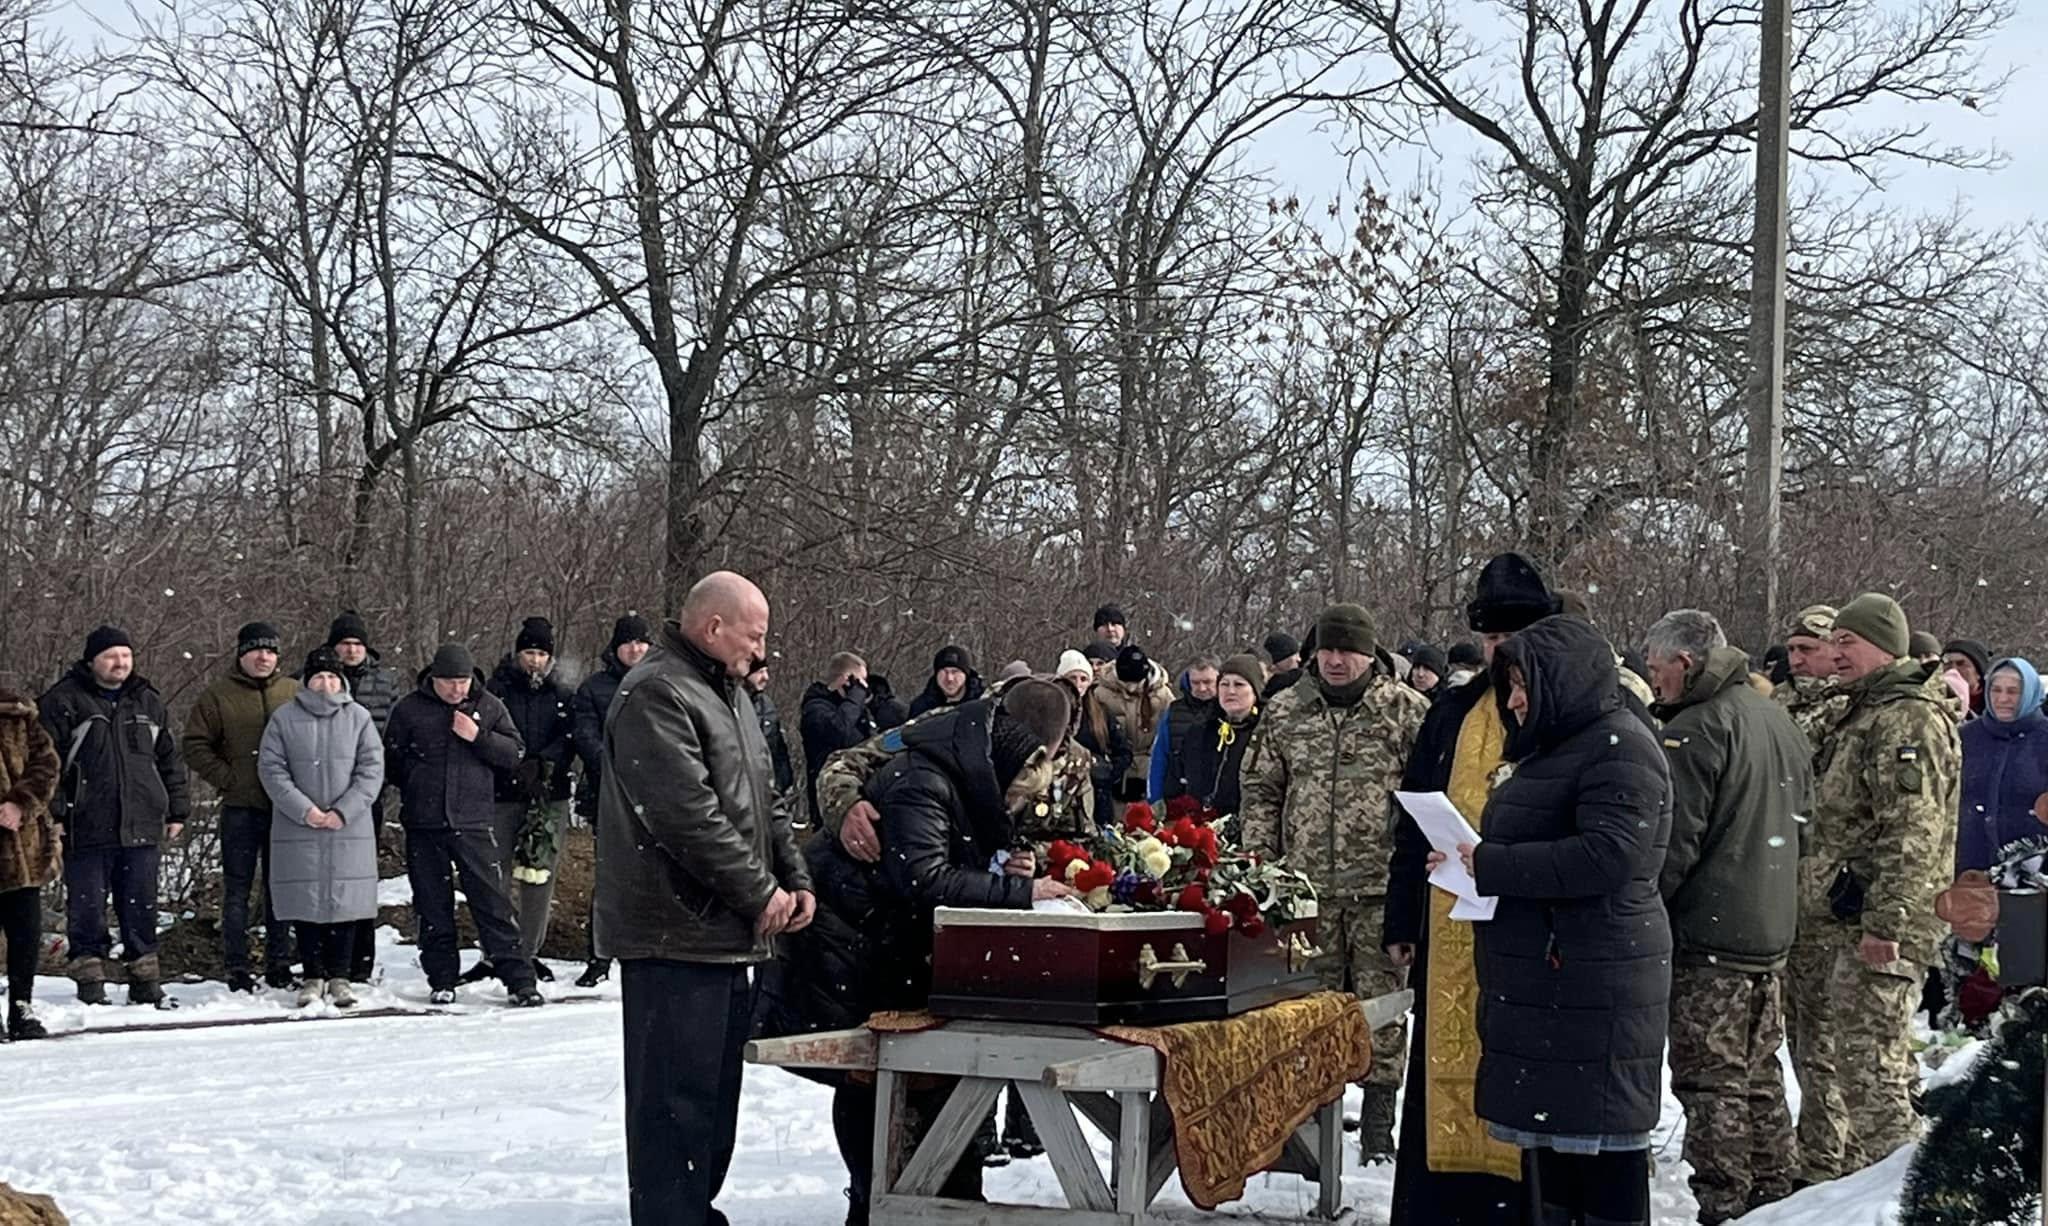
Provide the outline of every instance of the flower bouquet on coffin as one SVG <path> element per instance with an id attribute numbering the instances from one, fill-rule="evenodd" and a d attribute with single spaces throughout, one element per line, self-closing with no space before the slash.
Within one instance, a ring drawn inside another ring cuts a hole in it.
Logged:
<path id="1" fill-rule="evenodd" d="M 1253 940 L 1317 914 L 1315 887 L 1306 875 L 1288 867 L 1282 858 L 1263 856 L 1233 844 L 1228 836 L 1233 819 L 1188 801 L 1170 804 L 1164 821 L 1143 801 L 1127 807 L 1121 826 L 1105 828 L 1086 841 L 1054 840 L 1044 859 L 1052 876 L 1074 887 L 1091 910 L 1110 913 L 1178 910 L 1202 915 L 1206 932 L 1216 936 L 1233 930 Z"/>

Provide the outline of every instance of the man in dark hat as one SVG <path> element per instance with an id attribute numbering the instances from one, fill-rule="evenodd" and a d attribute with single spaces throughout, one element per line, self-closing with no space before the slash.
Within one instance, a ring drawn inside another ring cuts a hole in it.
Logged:
<path id="1" fill-rule="evenodd" d="M 38 701 L 39 714 L 61 758 L 62 771 L 52 811 L 62 821 L 70 968 L 81 1003 L 106 1005 L 104 961 L 112 948 L 105 922 L 110 891 L 121 934 L 130 1003 L 171 1007 L 160 986 L 156 930 L 160 851 L 164 842 L 177 839 L 189 814 L 188 779 L 164 702 L 154 687 L 136 672 L 132 641 L 119 627 L 101 626 L 88 635 L 81 659 Z"/>
<path id="2" fill-rule="evenodd" d="M 909 717 L 915 718 L 934 710 L 978 699 L 986 692 L 985 684 L 975 669 L 971 655 L 964 646 L 948 645 L 938 651 L 933 659 L 932 675 L 925 688 L 909 706 Z"/>
<path id="3" fill-rule="evenodd" d="M 1266 635 L 1263 645 L 1269 661 L 1268 676 L 1296 672 L 1301 666 L 1301 644 L 1292 636 L 1279 630 Z"/>
<path id="4" fill-rule="evenodd" d="M 352 700 L 369 712 L 380 738 L 387 728 L 391 710 L 401 694 L 397 671 L 385 665 L 372 643 L 366 620 L 354 610 L 346 610 L 331 622 L 327 643 L 340 661 Z M 348 976 L 351 981 L 366 984 L 373 978 L 375 963 L 375 931 L 378 923 L 374 918 L 359 921 L 352 939 L 352 962 Z M 372 829 L 380 839 L 385 817 L 384 797 L 380 792 L 371 809 Z"/>
<path id="5" fill-rule="evenodd" d="M 250 894 L 261 865 L 266 985 L 275 990 L 292 988 L 292 946 L 287 929 L 276 917 L 269 886 L 271 803 L 257 772 L 257 752 L 272 713 L 292 700 L 298 689 L 297 681 L 278 670 L 281 636 L 274 625 L 259 621 L 244 625 L 238 633 L 234 658 L 228 669 L 202 692 L 191 710 L 181 744 L 189 767 L 221 795 L 220 831 L 224 894 L 221 917 L 225 968 L 230 991 L 253 992 L 249 945 Z"/>
<path id="6" fill-rule="evenodd" d="M 1097 638 L 1107 642 L 1114 648 L 1122 648 L 1129 640 L 1127 618 L 1122 609 L 1114 604 L 1104 604 L 1098 608 L 1094 616 L 1092 628 Z"/>
<path id="7" fill-rule="evenodd" d="M 625 676 L 645 658 L 652 646 L 652 628 L 647 620 L 636 613 L 629 613 L 616 620 L 599 668 L 581 683 L 572 702 L 573 739 L 582 768 L 576 795 L 576 813 L 595 828 L 602 774 L 603 736 L 606 716 Z M 610 960 L 596 958 L 594 944 L 590 948 L 585 971 L 576 980 L 577 987 L 593 989 L 610 977 Z"/>
<path id="8" fill-rule="evenodd" d="M 1317 884 L 1321 900 L 1320 940 L 1330 955 L 1317 964 L 1326 986 L 1368 998 L 1401 990 L 1403 973 L 1383 949 L 1382 932 L 1388 892 L 1389 824 L 1392 796 L 1430 703 L 1395 677 L 1384 662 L 1371 616 L 1357 604 L 1336 604 L 1325 610 L 1315 625 L 1316 670 L 1265 705 L 1254 744 L 1245 751 L 1240 772 L 1241 826 L 1247 848 L 1282 853 Z M 1368 1162 L 1392 1157 L 1395 1102 L 1402 1079 L 1406 1028 L 1394 1025 L 1374 1033 L 1375 1063 L 1365 1082 L 1361 1122 L 1361 1153 Z"/>
<path id="9" fill-rule="evenodd" d="M 486 686 L 507 708 L 526 751 L 514 768 L 499 771 L 494 812 L 495 828 L 520 928 L 522 951 L 540 981 L 552 981 L 552 973 L 538 955 L 548 929 L 561 835 L 573 789 L 572 766 L 575 759 L 571 689 L 556 678 L 555 631 L 547 617 L 533 616 L 523 620 L 513 652 L 504 657 Z M 476 981 L 490 972 L 479 965 L 464 981 Z"/>
<path id="10" fill-rule="evenodd" d="M 1468 1226 L 1529 1223 L 1518 1149 L 1492 1139 L 1472 1107 L 1480 1053 L 1476 1030 L 1477 988 L 1472 925 L 1448 920 L 1451 895 L 1429 888 L 1425 860 L 1431 846 L 1405 810 L 1396 822 L 1383 942 L 1390 961 L 1412 968 L 1410 980 L 1416 991 L 1408 1088 L 1402 1118 L 1391 1222 L 1437 1226 Z M 1484 668 L 1437 699 L 1420 731 L 1402 779 L 1402 790 L 1444 793 L 1481 835 L 1485 802 L 1505 759 L 1506 729 Z M 1487 665 L 1501 642 L 1559 609 L 1559 601 L 1530 559 L 1510 552 L 1492 559 L 1482 570 L 1466 616 Z"/>

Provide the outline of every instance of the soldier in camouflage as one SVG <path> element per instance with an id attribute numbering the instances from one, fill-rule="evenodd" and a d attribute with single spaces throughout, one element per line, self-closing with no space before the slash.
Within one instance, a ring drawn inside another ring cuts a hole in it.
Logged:
<path id="1" fill-rule="evenodd" d="M 1401 990 L 1406 973 L 1395 966 L 1381 945 L 1392 838 L 1393 793 L 1429 708 L 1428 699 L 1398 681 L 1377 660 L 1376 634 L 1368 613 L 1357 605 L 1341 604 L 1324 611 L 1315 628 L 1317 670 L 1269 701 L 1241 769 L 1241 821 L 1245 846 L 1276 850 L 1316 883 L 1321 900 L 1318 937 L 1329 954 L 1318 964 L 1326 986 L 1370 997 Z M 1405 1025 L 1382 1028 L 1374 1034 L 1375 1057 L 1361 1119 L 1361 1150 L 1368 1161 L 1392 1156 L 1394 1104 L 1402 1079 L 1406 1033 Z"/>
<path id="2" fill-rule="evenodd" d="M 1928 966 L 1935 960 L 1944 927 L 1935 912 L 1936 896 L 1953 882 L 1961 753 L 1955 713 L 1937 666 L 1905 659 L 1909 636 L 1905 614 L 1890 597 L 1866 593 L 1841 609 L 1831 636 L 1849 705 L 1818 762 L 1816 802 L 1802 865 L 1802 932 L 1831 948 L 1824 1012 L 1812 1030 L 1822 1041 L 1807 1051 L 1800 1136 L 1807 1178 L 1817 1180 L 1845 1175 L 1875 1163 L 1915 1138 L 1915 1118 L 1909 1095 L 1918 1078 L 1910 1031 Z"/>
<path id="3" fill-rule="evenodd" d="M 1845 711 L 1848 701 L 1835 676 L 1836 661 L 1831 639 L 1837 611 L 1828 605 L 1811 605 L 1800 611 L 1784 638 L 1792 678 L 1776 687 L 1772 695 L 1810 740 L 1817 758 L 1829 733 Z"/>

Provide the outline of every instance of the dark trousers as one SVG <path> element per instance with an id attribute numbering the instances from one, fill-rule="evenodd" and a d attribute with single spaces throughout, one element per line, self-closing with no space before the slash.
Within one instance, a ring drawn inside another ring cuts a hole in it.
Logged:
<path id="1" fill-rule="evenodd" d="M 1590 1155 L 1563 1154 L 1547 1149 L 1522 1151 L 1524 1185 L 1537 1210 L 1533 1220 L 1547 1226 L 1650 1226 L 1649 1150 L 1613 1151 Z"/>
<path id="2" fill-rule="evenodd" d="M 7 947 L 6 967 L 10 1002 L 17 1004 L 30 1002 L 40 956 L 41 920 L 40 890 L 36 886 L 0 892 L 0 933 L 4 933 Z"/>
<path id="3" fill-rule="evenodd" d="M 869 1210 L 872 1193 L 874 1126 L 877 1092 L 875 1084 L 845 1081 L 836 1089 L 832 1109 L 836 1142 L 849 1177 L 848 1197 L 858 1219 Z M 973 1202 L 984 1201 L 982 1154 L 978 1145 L 969 1144 L 938 1192 L 942 1198 Z M 935 1090 L 910 1092 L 906 1097 L 905 1153 L 914 1152 L 929 1125 L 951 1094 L 951 1085 Z"/>
<path id="4" fill-rule="evenodd" d="M 350 964 L 345 977 L 360 983 L 368 983 L 373 976 L 375 963 L 375 936 L 378 920 L 374 917 L 354 922 L 354 935 L 351 948 Z M 371 812 L 373 837 L 380 848 L 384 821 L 384 804 L 381 794 L 373 804 Z"/>
<path id="5" fill-rule="evenodd" d="M 755 990 L 747 967 L 634 958 L 622 961 L 625 1113 L 630 1207 L 633 1226 L 703 1226 L 724 1221 L 711 1208 L 724 1183 L 734 1148 L 742 1077 L 742 1049 L 750 1034 Z"/>
<path id="6" fill-rule="evenodd" d="M 64 870 L 67 892 L 67 921 L 70 952 L 73 959 L 106 959 L 112 943 L 106 926 L 106 898 L 112 893 L 126 961 L 133 962 L 157 952 L 156 926 L 160 852 L 157 847 L 66 848 Z"/>
<path id="7" fill-rule="evenodd" d="M 268 888 L 271 811 L 226 805 L 221 812 L 220 831 L 223 866 L 224 895 L 222 918 L 225 969 L 230 973 L 249 971 L 250 892 L 261 889 L 265 928 L 265 968 L 289 972 L 292 954 L 287 928 L 276 917 Z M 264 885 L 255 886 L 260 866 Z"/>
<path id="8" fill-rule="evenodd" d="M 299 921 L 296 926 L 300 956 L 303 963 L 305 980 L 311 982 L 348 977 L 356 933 L 356 921 L 321 924 Z"/>
<path id="9" fill-rule="evenodd" d="M 485 954 L 497 975 L 510 991 L 534 986 L 533 968 L 519 951 L 519 934 L 506 890 L 502 865 L 490 831 L 406 830 L 408 879 L 411 883 L 421 961 L 433 989 L 455 989 L 461 970 L 454 906 L 457 876 Z"/>

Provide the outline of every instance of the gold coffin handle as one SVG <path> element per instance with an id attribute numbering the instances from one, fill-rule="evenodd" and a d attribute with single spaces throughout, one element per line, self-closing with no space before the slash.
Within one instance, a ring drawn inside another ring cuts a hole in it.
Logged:
<path id="1" fill-rule="evenodd" d="M 1189 958 L 1184 944 L 1176 943 L 1172 950 L 1172 960 L 1161 961 L 1150 944 L 1142 945 L 1138 960 L 1138 977 L 1141 989 L 1149 990 L 1160 975 L 1170 976 L 1175 989 L 1183 987 L 1191 974 L 1207 972 L 1207 961 Z"/>
<path id="2" fill-rule="evenodd" d="M 1287 961 L 1290 972 L 1297 972 L 1305 968 L 1314 960 L 1323 956 L 1327 952 L 1318 947 L 1312 946 L 1303 933 L 1298 931 L 1291 934 L 1286 946 Z"/>

